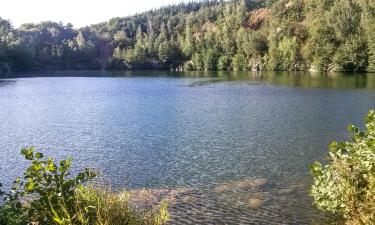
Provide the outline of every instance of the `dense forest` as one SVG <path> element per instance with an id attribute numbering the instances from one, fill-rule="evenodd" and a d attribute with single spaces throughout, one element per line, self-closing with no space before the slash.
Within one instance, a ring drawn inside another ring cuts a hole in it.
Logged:
<path id="1" fill-rule="evenodd" d="M 114 18 L 106 22 L 76 29 L 69 23 L 44 22 L 37 24 L 24 24 L 15 29 L 9 21 L 0 18 L 0 74 L 23 71 L 56 70 L 115 70 L 138 69 L 209 70 L 300 70 L 323 71 L 375 71 L 375 1 L 371 0 L 234 0 L 230 1 L 206 0 L 205 1 L 184 3 L 167 6 L 123 18 Z"/>

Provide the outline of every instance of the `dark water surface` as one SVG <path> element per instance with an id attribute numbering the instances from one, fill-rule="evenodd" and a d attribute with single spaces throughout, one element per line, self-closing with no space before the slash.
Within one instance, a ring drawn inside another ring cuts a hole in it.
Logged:
<path id="1" fill-rule="evenodd" d="M 312 207 L 308 191 L 311 180 L 307 169 L 313 161 L 323 159 L 327 152 L 327 145 L 334 139 L 343 140 L 348 137 L 347 126 L 350 122 L 363 127 L 362 120 L 368 110 L 375 107 L 375 74 L 349 75 L 336 74 L 330 75 L 299 73 L 185 73 L 143 72 L 121 73 L 81 72 L 65 73 L 58 74 L 31 74 L 36 77 L 0 79 L 0 181 L 8 185 L 17 176 L 21 175 L 26 164 L 19 153 L 20 147 L 34 145 L 56 158 L 74 156 L 74 168 L 92 167 L 100 169 L 115 189 L 128 188 L 133 189 L 146 188 L 161 189 L 170 188 L 175 190 L 175 204 L 170 205 L 175 224 L 324 224 L 328 219 Z"/>

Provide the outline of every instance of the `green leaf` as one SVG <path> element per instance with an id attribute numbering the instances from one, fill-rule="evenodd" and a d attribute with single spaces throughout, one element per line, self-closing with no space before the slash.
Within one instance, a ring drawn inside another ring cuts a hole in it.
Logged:
<path id="1" fill-rule="evenodd" d="M 29 160 L 33 160 L 34 158 L 34 147 L 29 147 L 31 148 L 23 148 L 21 151 L 22 154 L 24 155 L 25 159 Z"/>
<path id="2" fill-rule="evenodd" d="M 338 143 L 336 141 L 332 141 L 329 146 L 329 148 L 331 151 L 335 151 L 337 147 Z"/>
<path id="3" fill-rule="evenodd" d="M 35 158 L 40 159 L 43 157 L 43 154 L 39 152 L 38 152 L 36 153 L 35 154 Z"/>
<path id="4" fill-rule="evenodd" d="M 33 191 L 34 190 L 35 184 L 33 181 L 28 181 L 25 185 L 26 192 L 27 191 Z"/>
<path id="5" fill-rule="evenodd" d="M 42 168 L 42 164 L 40 163 L 35 163 L 32 168 L 33 168 L 33 170 L 37 172 L 41 170 Z"/>
<path id="6" fill-rule="evenodd" d="M 17 177 L 14 182 L 15 183 L 20 183 L 21 180 L 20 177 Z"/>
<path id="7" fill-rule="evenodd" d="M 60 218 L 55 216 L 53 219 L 53 220 L 59 224 L 62 224 L 63 222 Z"/>
<path id="8" fill-rule="evenodd" d="M 51 172 L 55 172 L 56 171 L 56 167 L 54 163 L 52 162 L 54 161 L 49 161 L 48 164 L 48 170 Z"/>
<path id="9" fill-rule="evenodd" d="M 354 125 L 351 124 L 347 126 L 347 130 L 351 132 L 353 132 L 355 129 Z"/>

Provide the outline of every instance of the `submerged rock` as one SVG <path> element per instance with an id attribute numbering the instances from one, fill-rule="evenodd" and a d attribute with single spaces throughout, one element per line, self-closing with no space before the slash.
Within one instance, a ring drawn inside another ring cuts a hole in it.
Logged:
<path id="1" fill-rule="evenodd" d="M 215 192 L 221 193 L 224 192 L 230 192 L 243 191 L 249 189 L 259 189 L 264 187 L 268 185 L 269 183 L 269 181 L 265 179 L 246 179 L 242 180 L 234 181 L 229 181 L 221 184 L 216 187 L 215 188 Z"/>
<path id="2" fill-rule="evenodd" d="M 310 72 L 319 72 L 318 68 L 314 65 L 313 65 L 307 70 Z"/>
<path id="3" fill-rule="evenodd" d="M 252 209 L 257 209 L 262 206 L 263 206 L 265 202 L 269 199 L 269 194 L 266 187 L 270 185 L 269 181 L 265 179 L 243 179 L 245 180 L 229 181 L 221 184 L 217 186 L 214 190 L 219 196 L 218 198 L 224 201 L 230 202 L 236 207 L 244 207 Z"/>
<path id="4" fill-rule="evenodd" d="M 283 187 L 278 190 L 278 193 L 282 195 L 284 195 L 293 194 L 304 190 L 305 189 L 305 185 L 302 183 L 298 183 L 294 184 L 290 184 Z"/>
<path id="5" fill-rule="evenodd" d="M 260 198 L 249 198 L 248 202 L 248 206 L 251 208 L 255 209 L 260 207 L 264 204 L 264 200 Z"/>
<path id="6" fill-rule="evenodd" d="M 193 190 L 189 188 L 184 188 L 180 187 L 178 188 L 174 188 L 152 189 L 137 189 L 128 191 L 130 204 L 134 206 L 143 208 L 148 207 L 159 204 L 160 202 L 165 201 L 171 205 L 175 204 L 180 201 L 192 201 L 188 198 L 189 194 L 193 192 Z"/>

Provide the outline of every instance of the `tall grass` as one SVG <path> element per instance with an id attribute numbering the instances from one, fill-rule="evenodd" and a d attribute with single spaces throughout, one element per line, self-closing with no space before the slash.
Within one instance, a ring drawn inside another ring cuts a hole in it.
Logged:
<path id="1" fill-rule="evenodd" d="M 126 224 L 137 225 L 145 224 L 162 225 L 169 221 L 169 214 L 167 210 L 167 203 L 165 202 L 150 209 L 136 209 L 129 206 L 129 193 L 125 191 L 118 193 L 113 193 L 108 190 L 98 190 L 91 187 L 88 187 L 82 190 L 77 190 L 76 197 L 77 216 L 79 219 L 81 225 L 122 225 Z"/>

